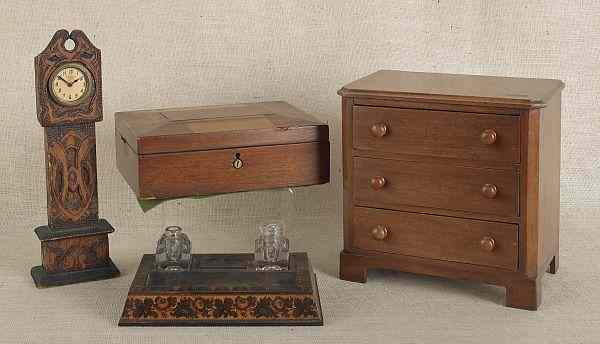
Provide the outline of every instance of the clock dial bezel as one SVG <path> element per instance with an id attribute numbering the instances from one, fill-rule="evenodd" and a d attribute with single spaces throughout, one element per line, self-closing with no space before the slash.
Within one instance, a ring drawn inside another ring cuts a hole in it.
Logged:
<path id="1" fill-rule="evenodd" d="M 68 62 L 59 65 L 52 73 L 49 78 L 47 87 L 52 100 L 61 105 L 70 107 L 79 105 L 87 101 L 95 91 L 95 84 L 94 79 L 91 73 L 88 68 L 84 65 L 80 63 L 76 62 Z M 79 70 L 83 74 L 87 86 L 86 89 L 81 97 L 75 100 L 71 101 L 62 99 L 59 95 L 54 92 L 54 88 L 52 86 L 53 82 L 56 80 L 59 73 L 68 68 L 74 68 Z"/>

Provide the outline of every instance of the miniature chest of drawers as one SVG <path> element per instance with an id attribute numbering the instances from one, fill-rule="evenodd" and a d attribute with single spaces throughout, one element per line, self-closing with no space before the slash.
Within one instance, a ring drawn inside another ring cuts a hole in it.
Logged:
<path id="1" fill-rule="evenodd" d="M 560 142 L 561 81 L 549 80 L 406 72 L 396 71 L 380 71 L 344 86 L 339 92 L 342 97 L 343 184 L 344 194 L 344 248 L 340 255 L 340 279 L 365 283 L 369 268 L 383 268 L 451 278 L 475 280 L 506 287 L 506 306 L 536 310 L 541 300 L 541 278 L 545 272 L 555 273 L 558 265 Z"/>

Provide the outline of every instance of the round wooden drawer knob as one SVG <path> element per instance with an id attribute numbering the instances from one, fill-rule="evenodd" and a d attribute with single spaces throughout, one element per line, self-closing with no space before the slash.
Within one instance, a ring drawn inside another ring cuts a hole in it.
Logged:
<path id="1" fill-rule="evenodd" d="M 375 190 L 379 190 L 383 188 L 386 184 L 387 183 L 386 179 L 382 176 L 376 176 L 372 178 L 371 179 L 370 183 L 372 188 Z"/>
<path id="2" fill-rule="evenodd" d="M 491 199 L 495 198 L 496 197 L 498 193 L 498 189 L 496 185 L 492 184 L 486 184 L 482 187 L 481 191 L 484 197 Z"/>
<path id="3" fill-rule="evenodd" d="M 485 129 L 481 134 L 480 138 L 483 143 L 489 145 L 491 145 L 495 143 L 497 139 L 497 134 L 495 130 L 493 129 Z"/>
<path id="4" fill-rule="evenodd" d="M 495 246 L 495 241 L 492 237 L 486 236 L 481 239 L 480 244 L 481 248 L 486 251 L 490 252 L 494 250 L 496 245 Z"/>
<path id="5" fill-rule="evenodd" d="M 371 130 L 372 135 L 376 137 L 384 137 L 388 132 L 388 128 L 386 124 L 384 123 L 376 123 L 372 125 L 370 130 Z"/>
<path id="6" fill-rule="evenodd" d="M 389 231 L 388 231 L 387 227 L 386 227 L 382 225 L 378 225 L 371 230 L 371 234 L 373 238 L 373 239 L 381 241 L 386 239 L 388 235 Z"/>

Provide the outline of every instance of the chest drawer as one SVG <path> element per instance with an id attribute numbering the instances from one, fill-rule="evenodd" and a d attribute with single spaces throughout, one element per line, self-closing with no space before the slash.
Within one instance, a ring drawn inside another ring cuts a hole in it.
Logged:
<path id="1" fill-rule="evenodd" d="M 371 150 L 383 152 L 409 154 L 470 160 L 500 161 L 518 163 L 520 159 L 519 146 L 519 117 L 508 115 L 480 114 L 444 111 L 423 110 L 364 106 L 353 106 L 353 125 L 354 149 Z"/>
<path id="2" fill-rule="evenodd" d="M 518 225 L 512 224 L 448 217 L 368 208 L 354 207 L 353 212 L 352 239 L 352 245 L 358 249 L 428 258 L 495 267 L 516 271 L 518 259 Z"/>
<path id="3" fill-rule="evenodd" d="M 516 168 L 494 169 L 452 166 L 445 164 L 438 164 L 422 162 L 365 158 L 355 157 L 353 161 L 354 169 L 354 201 L 357 205 L 396 209 L 403 205 L 491 214 L 503 216 L 518 216 L 518 178 Z"/>

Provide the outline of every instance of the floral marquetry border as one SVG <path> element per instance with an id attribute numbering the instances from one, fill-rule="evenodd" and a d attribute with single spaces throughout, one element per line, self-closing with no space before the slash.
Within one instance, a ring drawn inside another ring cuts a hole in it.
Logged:
<path id="1" fill-rule="evenodd" d="M 153 321 L 210 320 L 224 321 L 233 320 L 316 320 L 320 318 L 319 306 L 313 297 L 305 295 L 207 295 L 203 296 L 189 295 L 160 296 L 154 295 L 130 295 L 127 299 L 122 316 L 121 321 L 139 321 L 148 320 Z"/>

